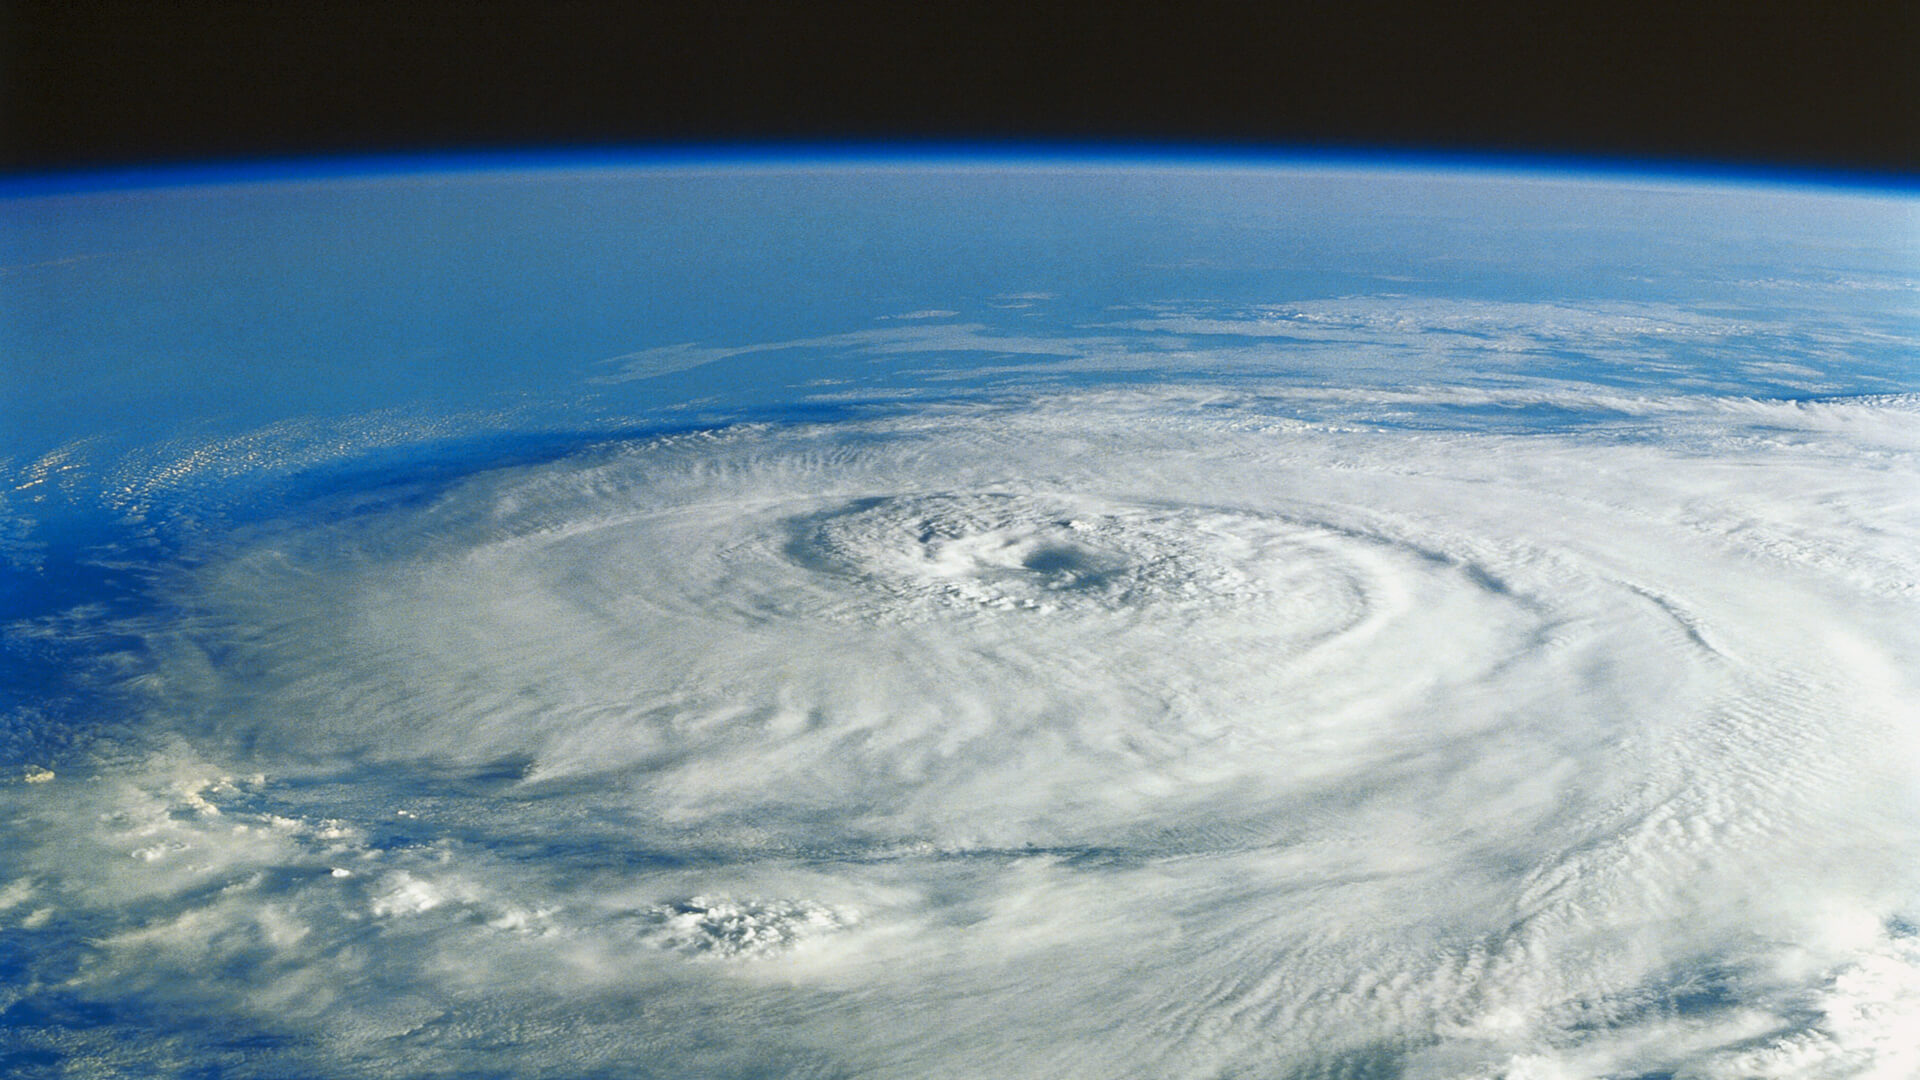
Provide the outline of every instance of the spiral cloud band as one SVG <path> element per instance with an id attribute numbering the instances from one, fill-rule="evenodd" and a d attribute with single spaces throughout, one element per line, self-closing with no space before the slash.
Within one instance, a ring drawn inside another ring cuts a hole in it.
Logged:
<path id="1" fill-rule="evenodd" d="M 72 996 L 117 985 L 185 1009 L 227 1009 L 333 1067 L 394 1053 L 420 1074 L 473 1068 L 491 1033 L 508 1032 L 519 1073 L 557 1076 L 634 1050 L 696 1074 L 1139 1075 L 1635 1075 L 1687 1067 L 1700 1076 L 1897 1075 L 1920 1000 L 1915 834 L 1913 405 L 1904 398 L 1800 404 L 1705 398 L 1554 402 L 1583 423 L 1518 435 L 1298 418 L 1338 407 L 1307 392 L 1190 389 L 1052 395 L 822 424 L 763 425 L 585 445 L 559 458 L 474 472 L 425 497 L 262 525 L 167 587 L 185 616 L 154 630 L 143 691 L 183 736 L 112 791 L 35 789 L 8 907 L 102 923 L 105 933 L 64 975 Z M 119 927 L 108 909 L 145 906 L 167 917 Z M 70 862 L 104 846 L 134 857 Z"/>

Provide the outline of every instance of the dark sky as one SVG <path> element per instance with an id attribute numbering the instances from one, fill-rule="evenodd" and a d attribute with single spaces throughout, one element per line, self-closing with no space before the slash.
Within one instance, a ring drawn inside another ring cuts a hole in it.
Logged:
<path id="1" fill-rule="evenodd" d="M 304 0 L 117 2 L 0 0 L 0 170 L 326 153 L 774 139 L 1061 139 L 1223 141 L 1251 145 L 1545 153 L 1920 174 L 1920 3 L 1739 2 L 1463 4 L 1269 3 L 847 3 L 607 2 L 321 3 Z"/>

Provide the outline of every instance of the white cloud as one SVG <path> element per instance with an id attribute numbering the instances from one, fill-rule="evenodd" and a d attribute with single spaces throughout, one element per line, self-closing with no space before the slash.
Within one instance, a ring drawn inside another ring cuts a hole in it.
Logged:
<path id="1" fill-rule="evenodd" d="M 1057 299 L 1057 293 L 1043 291 L 1028 291 L 997 294 L 989 299 L 990 306 L 1008 310 L 1021 310 L 1033 308 L 1047 301 Z"/>
<path id="2" fill-rule="evenodd" d="M 127 684 L 174 745 L 56 766 L 47 782 L 3 784 L 1 927 L 35 936 L 34 979 L 121 1011 L 273 1033 L 288 1071 L 508 1069 L 614 1071 L 642 1056 L 684 1072 L 902 1070 L 925 1076 L 1186 1075 L 1399 1066 L 1412 1075 L 1851 1074 L 1898 1067 L 1911 987 L 1920 749 L 1911 725 L 1920 526 L 1908 489 L 1916 452 L 1910 399 L 1799 404 L 1532 386 L 1377 392 L 1276 385 L 1015 397 L 843 424 L 745 427 L 601 448 L 539 464 L 478 471 L 429 500 L 260 524 L 208 547 L 163 596 L 177 618 L 136 627 L 153 662 Z M 1549 405 L 1587 419 L 1557 430 L 1403 426 L 1400 413 Z M 1004 348 L 982 328 L 924 326 L 819 339 L 853 349 Z M 55 1020 L 20 1030 L 21 1045 L 109 1046 Z"/>

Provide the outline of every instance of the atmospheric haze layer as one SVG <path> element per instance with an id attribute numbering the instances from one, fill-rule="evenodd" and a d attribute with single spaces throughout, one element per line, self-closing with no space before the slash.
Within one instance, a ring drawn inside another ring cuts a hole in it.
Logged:
<path id="1" fill-rule="evenodd" d="M 1321 166 L 820 161 L 727 166 L 523 168 L 11 195 L 5 202 L 4 653 L 0 653 L 0 1064 L 22 1076 L 1693 1078 L 1910 1078 L 1920 1065 L 1920 204 L 1911 195 L 1641 179 Z"/>

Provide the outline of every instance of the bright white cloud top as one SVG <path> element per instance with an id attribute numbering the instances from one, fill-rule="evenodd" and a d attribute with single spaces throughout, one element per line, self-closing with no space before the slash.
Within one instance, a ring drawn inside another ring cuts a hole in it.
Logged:
<path id="1" fill-rule="evenodd" d="M 132 430 L 98 433 L 85 415 L 24 425 L 8 475 L 13 580 L 0 834 L 0 1059 L 27 1075 L 1210 1077 L 1905 1077 L 1920 1067 L 1920 418 L 1915 204 L 1910 197 L 1464 174 L 965 166 L 497 174 L 13 199 L 6 259 L 27 283 L 11 345 L 40 364 L 125 355 L 126 323 L 73 299 L 115 285 L 130 304 L 198 289 L 153 351 L 287 348 L 293 365 L 257 407 L 132 363 L 99 392 Z M 128 268 L 61 260 L 116 226 L 131 248 L 238 206 L 266 246 Z M 329 302 L 266 303 L 295 266 Z M 216 324 L 241 306 L 269 323 L 251 344 Z M 449 245 L 420 268 L 390 250 L 427 234 Z M 483 300 L 537 292 L 552 307 L 504 310 Z M 619 307 L 676 311 L 630 331 Z M 144 392 L 178 415 L 133 415 Z"/>

